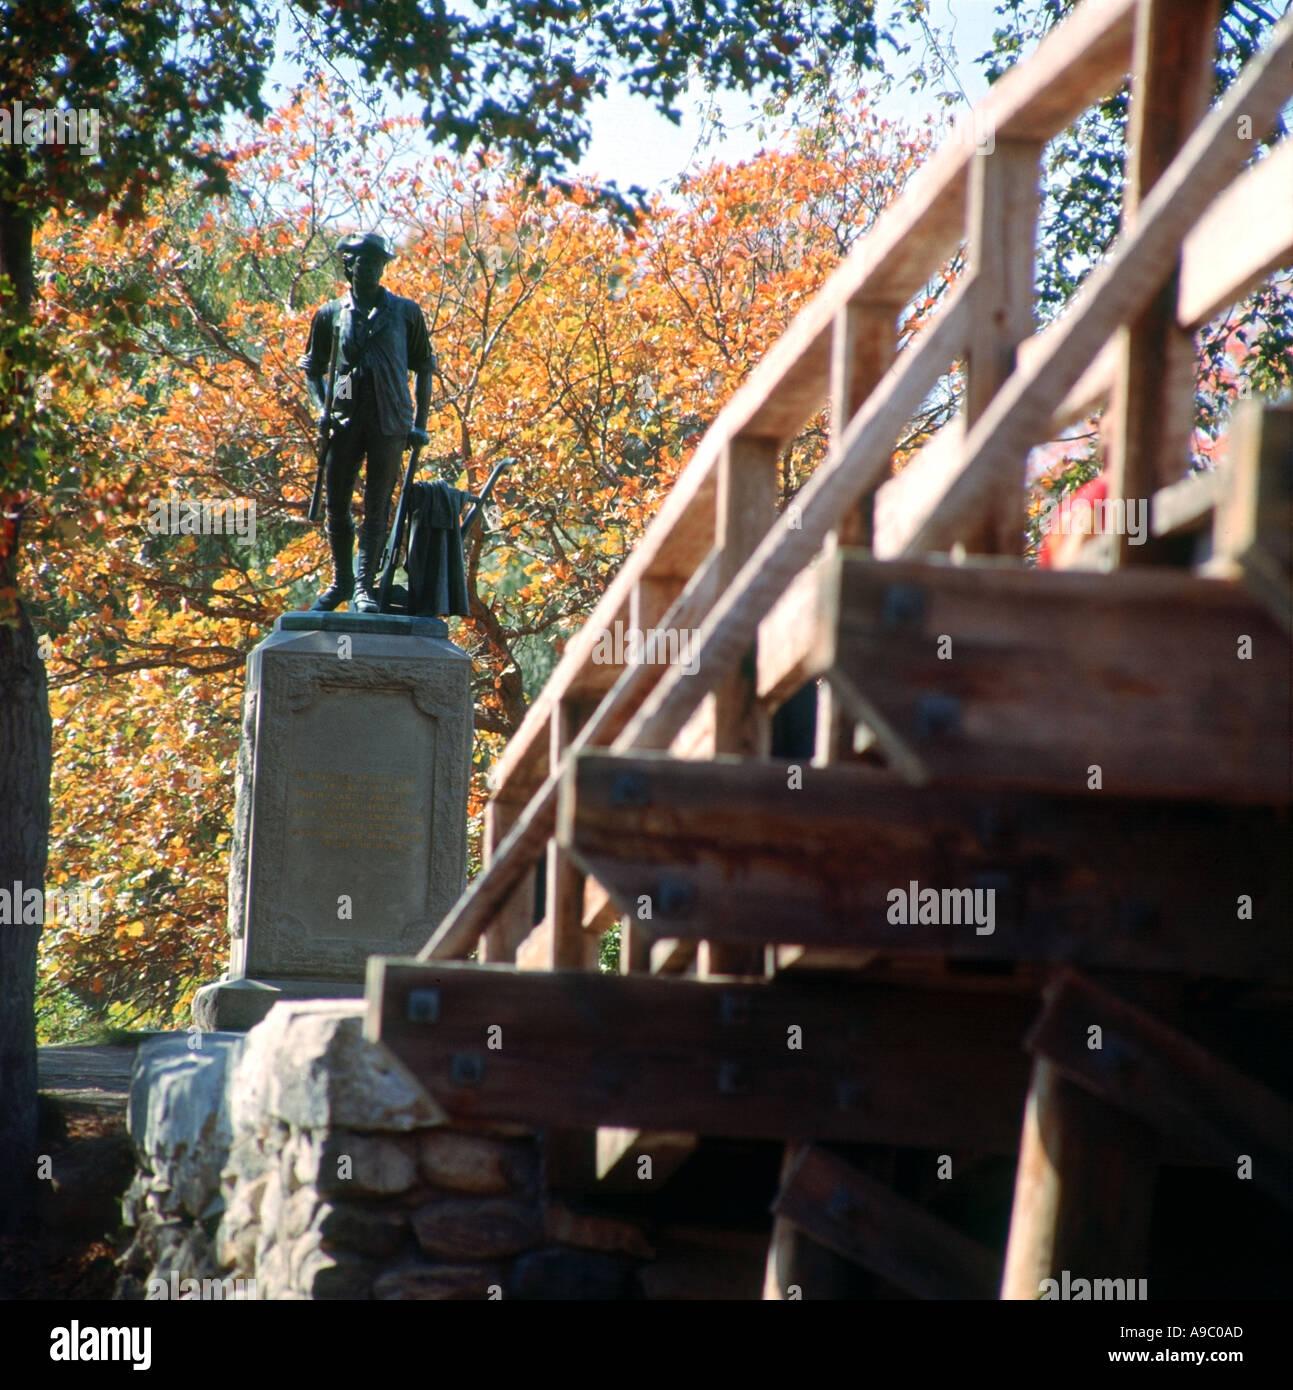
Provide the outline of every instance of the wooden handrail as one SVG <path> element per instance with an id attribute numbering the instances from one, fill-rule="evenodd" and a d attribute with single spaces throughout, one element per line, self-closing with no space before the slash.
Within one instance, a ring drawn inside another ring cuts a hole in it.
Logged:
<path id="1" fill-rule="evenodd" d="M 598 634 L 625 618 L 633 586 L 648 575 L 674 574 L 686 579 L 711 547 L 713 527 L 696 525 L 697 513 L 713 515 L 716 467 L 727 443 L 741 435 L 788 440 L 826 399 L 829 388 L 829 348 L 836 315 L 851 301 L 877 297 L 886 302 L 905 301 L 930 279 L 963 237 L 966 205 L 966 174 L 977 154 L 966 140 L 946 142 L 797 316 L 717 416 L 657 514 L 579 633 L 574 637 L 494 769 L 494 789 L 502 790 L 520 762 L 546 758 L 548 722 L 553 710 L 589 663 Z M 1032 56 L 1006 74 L 977 106 L 975 120 L 1002 138 L 1044 140 L 1054 136 L 1091 104 L 1115 90 L 1130 67 L 1135 0 L 1090 0 L 1049 33 Z"/>
<path id="2" fill-rule="evenodd" d="M 1012 375 L 966 441 L 964 456 L 952 484 L 926 498 L 924 521 L 912 532 L 901 553 L 913 555 L 950 546 L 979 518 L 994 473 L 1043 437 L 1051 414 L 1118 327 L 1145 305 L 1162 282 L 1186 234 L 1244 162 L 1248 151 L 1234 134 L 1239 115 L 1251 116 L 1254 129 L 1268 130 L 1293 89 L 1293 19 L 1283 20 L 1269 49 L 1255 57 L 1222 102 L 1203 120 L 1141 206 L 1135 229 L 1117 242 L 1108 260 L 1094 270 L 1073 304 L 1047 335 L 1047 345 Z"/>
<path id="3" fill-rule="evenodd" d="M 719 461 L 738 440 L 785 442 L 830 392 L 832 334 L 845 331 L 847 306 L 904 299 L 925 283 L 962 237 L 973 148 L 957 141 L 943 147 L 800 314 L 719 414 L 643 537 L 568 650 L 496 767 L 495 793 L 526 805 L 478 878 L 424 948 L 421 960 L 465 956 L 555 832 L 559 782 L 584 748 L 667 749 L 706 694 L 731 677 L 778 599 L 817 555 L 825 538 L 860 498 L 879 487 L 876 553 L 913 555 L 948 546 L 986 523 L 1003 486 L 1023 483 L 1009 475 L 1055 421 L 1107 391 L 1116 359 L 1109 347 L 1119 327 L 1140 310 L 1183 257 L 1179 315 L 1183 324 L 1237 296 L 1293 252 L 1287 220 L 1203 270 L 1193 230 L 1212 218 L 1234 218 L 1288 175 L 1289 142 L 1237 180 L 1246 152 L 1233 133 L 1238 114 L 1248 116 L 1258 134 L 1270 127 L 1289 94 L 1293 23 L 1278 25 L 1269 48 L 1254 58 L 1221 105 L 1206 116 L 1138 208 L 1135 221 L 1059 322 L 1019 344 L 1014 370 L 989 392 L 969 431 L 958 421 L 935 437 L 898 478 L 885 483 L 896 439 L 940 376 L 967 350 L 980 280 L 968 273 L 848 421 L 837 420 L 830 454 L 797 497 L 794 512 L 773 523 L 734 578 L 720 589 L 715 512 Z M 998 82 L 977 110 L 980 127 L 1035 148 L 1116 86 L 1128 70 L 1137 0 L 1090 0 L 1053 31 L 1033 55 Z M 687 585 L 658 622 L 664 628 L 700 628 L 700 671 L 642 665 L 624 667 L 592 715 L 550 754 L 549 727 L 583 683 L 600 633 L 630 616 L 641 587 L 657 580 Z"/>

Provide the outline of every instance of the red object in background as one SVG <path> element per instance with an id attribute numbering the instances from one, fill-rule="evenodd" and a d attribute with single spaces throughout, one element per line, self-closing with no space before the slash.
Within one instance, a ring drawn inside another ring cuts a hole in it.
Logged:
<path id="1" fill-rule="evenodd" d="M 1057 526 L 1042 536 L 1038 552 L 1038 566 L 1047 568 L 1056 567 L 1062 551 L 1074 552 L 1087 538 L 1085 533 L 1065 534 Z M 1057 510 L 1060 505 L 1066 505 L 1071 508 L 1074 502 L 1083 501 L 1093 506 L 1097 502 L 1106 500 L 1108 495 L 1108 472 L 1103 472 L 1065 496 L 1062 503 L 1055 503 Z M 1100 534 L 1100 529 L 1093 529 L 1092 534 Z"/>

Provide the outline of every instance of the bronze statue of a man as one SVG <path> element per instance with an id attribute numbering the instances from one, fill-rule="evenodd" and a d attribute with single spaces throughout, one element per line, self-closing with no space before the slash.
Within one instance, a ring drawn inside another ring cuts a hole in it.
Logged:
<path id="1" fill-rule="evenodd" d="M 387 530 L 389 508 L 404 449 L 427 444 L 426 426 L 435 361 L 424 316 L 415 301 L 392 294 L 380 285 L 384 269 L 395 256 L 386 237 L 372 233 L 345 237 L 338 245 L 350 292 L 321 306 L 314 315 L 302 367 L 321 431 L 331 431 L 326 447 L 326 519 L 334 569 L 332 585 L 311 605 L 313 610 L 331 611 L 347 599 L 360 612 L 379 611 L 373 588 Z M 350 572 L 355 535 L 351 517 L 351 500 L 361 463 L 365 461 L 364 510 L 356 572 Z M 416 416 L 409 396 L 408 373 L 416 378 Z"/>

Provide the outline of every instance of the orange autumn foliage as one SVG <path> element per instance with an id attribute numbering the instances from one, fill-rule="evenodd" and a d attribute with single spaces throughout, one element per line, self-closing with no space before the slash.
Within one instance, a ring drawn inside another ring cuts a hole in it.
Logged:
<path id="1" fill-rule="evenodd" d="M 55 756 L 50 883 L 97 889 L 104 909 L 98 932 L 46 931 L 42 970 L 80 996 L 171 1024 L 184 1022 L 193 990 L 226 964 L 225 882 L 245 655 L 286 608 L 308 606 L 326 564 L 324 535 L 304 521 L 313 472 L 312 431 L 298 364 L 313 308 L 340 289 L 331 249 L 340 230 L 381 226 L 401 247 L 385 283 L 423 305 L 440 362 L 443 390 L 433 407 L 424 473 L 477 488 L 500 457 L 514 459 L 468 552 L 472 617 L 454 622 L 453 638 L 474 656 L 477 744 L 471 813 L 479 818 L 489 766 L 559 654 L 626 556 L 713 415 L 922 159 L 931 139 L 882 125 L 864 111 L 739 166 L 714 165 L 650 207 L 631 228 L 613 220 L 592 196 L 533 189 L 489 160 L 464 163 L 418 154 L 414 129 L 399 120 L 357 129 L 322 90 L 250 133 L 232 169 L 238 197 L 213 205 L 180 186 L 123 230 L 107 218 L 51 220 L 40 233 L 40 311 L 99 371 L 49 380 L 69 436 L 32 526 L 40 536 L 26 590 L 48 645 Z M 255 508 L 255 536 L 173 534 L 157 525 L 171 499 L 237 499 Z M 820 419 L 785 453 L 782 494 L 791 497 L 822 453 Z M 111 334 L 103 332 L 106 305 L 118 306 Z"/>

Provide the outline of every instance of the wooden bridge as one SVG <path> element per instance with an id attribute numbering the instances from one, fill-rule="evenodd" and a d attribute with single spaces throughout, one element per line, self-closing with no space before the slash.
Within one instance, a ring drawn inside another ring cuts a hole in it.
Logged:
<path id="1" fill-rule="evenodd" d="M 1164 1164 L 1218 1164 L 1248 1192 L 1293 1205 L 1293 1109 L 1289 1104 L 1290 517 L 1293 411 L 1248 400 L 1235 410 L 1223 467 L 1189 475 L 1195 330 L 1293 258 L 1293 140 L 1250 167 L 1239 118 L 1261 137 L 1293 94 L 1293 19 L 1284 20 L 1218 106 L 1209 109 L 1218 0 L 1089 0 L 989 91 L 970 128 L 993 146 L 953 139 L 921 171 L 719 413 L 652 524 L 565 655 L 498 764 L 486 822 L 486 866 L 416 961 L 371 961 L 368 1030 L 410 1065 L 451 1115 L 544 1125 L 549 1186 L 584 1196 L 661 1190 L 699 1145 L 716 1136 L 784 1144 L 764 1296 L 832 1294 L 840 1258 L 917 1297 L 1036 1298 L 1045 1277 L 1144 1275 L 1156 1175 Z M 1132 74 L 1122 235 L 1060 319 L 1036 332 L 1033 272 L 1043 146 Z M 1101 406 L 1111 500 L 1149 504 L 1147 543 L 1109 534 L 1050 571 L 1023 565 L 1027 453 Z M 965 1154 L 1016 1156 L 1009 1236 L 995 1249 L 894 1188 L 895 1156 L 909 1149 L 955 1173 Z M 894 442 L 953 363 L 965 363 L 963 412 L 893 476 Z M 830 453 L 790 506 L 777 511 L 778 454 L 825 402 L 832 425 Z M 695 662 L 608 664 L 598 638 L 621 629 L 696 634 Z M 967 269 L 922 332 L 898 352 L 899 313 L 962 244 Z M 620 975 L 597 973 L 599 939 L 620 922 Z"/>

